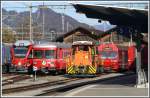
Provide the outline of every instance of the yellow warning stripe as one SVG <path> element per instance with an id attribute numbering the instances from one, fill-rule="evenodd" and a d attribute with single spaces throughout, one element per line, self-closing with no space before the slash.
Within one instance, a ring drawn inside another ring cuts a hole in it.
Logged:
<path id="1" fill-rule="evenodd" d="M 87 74 L 96 74 L 96 67 L 94 66 L 89 66 L 89 70 L 88 70 Z M 76 70 L 72 67 L 74 66 L 71 66 L 71 65 L 67 67 L 67 73 L 70 74 L 75 74 Z"/>
<path id="2" fill-rule="evenodd" d="M 73 68 L 74 67 L 70 66 L 69 65 L 68 70 L 73 69 Z"/>
<path id="3" fill-rule="evenodd" d="M 67 66 L 67 73 L 72 74 L 76 72 L 73 70 L 73 66 L 69 66 L 68 68 Z"/>
<path id="4" fill-rule="evenodd" d="M 91 73 L 95 72 L 94 71 L 91 67 L 88 68 L 90 69 L 89 72 Z"/>
<path id="5" fill-rule="evenodd" d="M 73 73 L 73 69 L 69 69 L 71 70 L 68 70 L 68 73 Z"/>
<path id="6" fill-rule="evenodd" d="M 95 66 L 93 67 L 94 66 L 89 66 L 89 70 L 90 68 L 89 73 L 93 74 L 91 73 L 96 73 L 96 67 Z"/>

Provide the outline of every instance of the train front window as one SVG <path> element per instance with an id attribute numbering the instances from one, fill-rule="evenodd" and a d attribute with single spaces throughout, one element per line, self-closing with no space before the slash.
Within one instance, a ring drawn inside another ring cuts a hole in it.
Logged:
<path id="1" fill-rule="evenodd" d="M 109 54 L 109 58 L 112 58 L 110 59 L 115 58 L 117 57 L 117 52 L 110 52 Z"/>
<path id="2" fill-rule="evenodd" d="M 45 58 L 49 59 L 56 58 L 55 51 L 56 50 L 45 50 Z"/>
<path id="3" fill-rule="evenodd" d="M 101 57 L 102 59 L 106 59 L 108 57 L 108 53 L 104 51 L 102 52 L 101 53 Z"/>
<path id="4" fill-rule="evenodd" d="M 33 57 L 38 59 L 42 58 L 43 54 L 43 50 L 34 50 L 33 55 Z"/>
<path id="5" fill-rule="evenodd" d="M 78 50 L 87 51 L 88 51 L 88 46 L 84 45 L 82 46 L 77 47 L 80 49 Z"/>
<path id="6" fill-rule="evenodd" d="M 106 59 L 107 58 L 112 59 L 117 57 L 117 52 L 113 51 L 108 51 L 110 52 L 106 51 L 102 51 L 101 53 L 100 51 L 101 57 L 102 59 Z"/>
<path id="7" fill-rule="evenodd" d="M 14 51 L 15 57 L 22 58 L 24 58 L 26 56 L 28 49 L 28 48 L 23 47 L 25 48 L 16 48 L 18 47 L 14 48 Z"/>

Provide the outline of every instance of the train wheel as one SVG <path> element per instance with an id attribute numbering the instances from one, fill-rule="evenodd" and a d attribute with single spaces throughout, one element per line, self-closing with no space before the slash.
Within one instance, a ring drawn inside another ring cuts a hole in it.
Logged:
<path id="1" fill-rule="evenodd" d="M 58 75 L 59 73 L 60 72 L 56 71 L 55 70 L 54 75 Z"/>
<path id="2" fill-rule="evenodd" d="M 66 70 L 64 69 L 61 70 L 57 73 L 61 74 L 65 74 L 66 72 Z"/>
<path id="3" fill-rule="evenodd" d="M 55 76 L 56 75 L 58 75 L 58 71 L 49 71 L 49 75 L 50 74 Z"/>
<path id="4" fill-rule="evenodd" d="M 44 68 L 40 70 L 42 72 L 40 73 L 48 74 L 49 73 L 48 68 Z"/>

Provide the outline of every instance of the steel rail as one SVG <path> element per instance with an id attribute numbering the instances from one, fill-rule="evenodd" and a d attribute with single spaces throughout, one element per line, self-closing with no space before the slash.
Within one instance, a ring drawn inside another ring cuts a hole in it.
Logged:
<path id="1" fill-rule="evenodd" d="M 18 92 L 24 91 L 38 89 L 36 88 L 41 88 L 49 86 L 59 85 L 62 84 L 73 81 L 80 79 L 78 78 L 73 78 L 71 79 L 67 79 L 54 81 L 46 82 L 47 83 L 36 84 L 24 86 L 12 88 L 4 89 L 2 90 L 2 94 L 6 94 Z"/>

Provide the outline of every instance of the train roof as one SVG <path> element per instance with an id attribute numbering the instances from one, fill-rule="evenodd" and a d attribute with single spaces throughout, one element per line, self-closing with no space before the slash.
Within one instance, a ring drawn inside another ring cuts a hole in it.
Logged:
<path id="1" fill-rule="evenodd" d="M 14 44 L 12 43 L 2 43 L 2 46 L 12 46 Z"/>
<path id="2" fill-rule="evenodd" d="M 72 43 L 74 44 L 72 45 L 93 45 L 93 42 L 91 41 L 76 41 Z"/>
<path id="3" fill-rule="evenodd" d="M 29 40 L 18 40 L 13 44 L 16 46 L 26 46 L 33 45 L 35 43 L 33 41 Z"/>
<path id="4" fill-rule="evenodd" d="M 57 46 L 56 45 L 46 44 L 37 44 L 32 47 L 34 48 L 56 48 Z"/>
<path id="5" fill-rule="evenodd" d="M 52 42 L 49 42 L 45 43 L 40 43 L 42 44 L 38 43 L 40 44 L 36 44 L 32 47 L 37 48 L 71 48 L 71 44 L 64 43 Z"/>
<path id="6" fill-rule="evenodd" d="M 136 43 L 134 42 L 130 43 L 132 42 L 122 42 L 124 43 L 116 44 L 116 45 L 120 47 L 125 47 L 132 46 L 136 46 Z"/>

